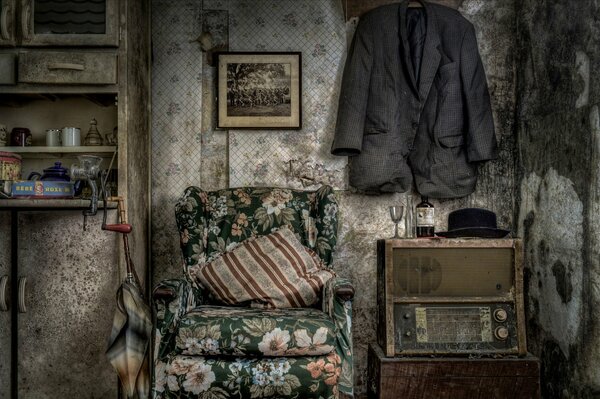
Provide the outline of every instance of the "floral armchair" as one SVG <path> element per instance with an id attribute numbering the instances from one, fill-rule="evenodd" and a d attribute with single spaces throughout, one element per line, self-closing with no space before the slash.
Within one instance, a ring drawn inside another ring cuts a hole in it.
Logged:
<path id="1" fill-rule="evenodd" d="M 202 262 L 210 261 L 248 238 L 268 234 L 285 224 L 298 234 L 302 243 L 317 253 L 329 268 L 336 243 L 338 206 L 332 187 L 324 186 L 312 192 L 270 188 L 243 188 L 206 192 L 196 187 L 188 187 L 175 208 L 184 259 L 184 279 L 162 281 L 153 291 L 156 310 L 156 335 L 154 355 L 153 398 L 317 398 L 332 399 L 344 395 L 353 396 L 353 371 L 351 325 L 351 306 L 354 290 L 349 281 L 336 277 L 329 280 L 323 289 L 320 303 L 314 308 L 262 309 L 246 306 L 223 306 L 216 303 L 194 277 Z"/>

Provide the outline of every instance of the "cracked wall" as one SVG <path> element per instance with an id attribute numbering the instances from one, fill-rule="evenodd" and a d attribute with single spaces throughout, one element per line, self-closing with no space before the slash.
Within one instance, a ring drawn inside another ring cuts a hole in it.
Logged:
<path id="1" fill-rule="evenodd" d="M 600 24 L 598 18 L 600 7 L 596 1 L 574 2 L 525 0 L 517 8 L 519 42 L 517 63 L 519 96 L 516 115 L 518 119 L 518 206 L 519 234 L 525 238 L 526 281 L 528 292 L 527 304 L 529 349 L 542 359 L 542 395 L 547 398 L 596 398 L 600 392 L 600 326 L 596 310 L 600 297 L 600 238 L 598 224 L 600 217 L 600 128 L 598 110 L 600 79 L 594 71 L 600 60 Z"/>

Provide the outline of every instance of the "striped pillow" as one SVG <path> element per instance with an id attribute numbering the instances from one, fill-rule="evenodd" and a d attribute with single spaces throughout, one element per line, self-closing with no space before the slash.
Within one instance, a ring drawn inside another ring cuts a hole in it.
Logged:
<path id="1" fill-rule="evenodd" d="M 203 286 L 208 288 L 218 300 L 233 305 L 250 301 L 254 305 L 271 308 L 308 307 L 318 302 L 321 290 L 326 281 L 336 274 L 326 268 L 316 254 L 302 245 L 291 230 L 283 228 L 268 235 L 245 241 L 231 251 L 212 261 L 201 266 L 195 274 Z"/>

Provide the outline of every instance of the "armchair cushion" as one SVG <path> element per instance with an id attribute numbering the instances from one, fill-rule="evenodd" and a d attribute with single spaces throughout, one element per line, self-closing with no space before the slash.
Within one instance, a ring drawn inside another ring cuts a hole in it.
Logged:
<path id="1" fill-rule="evenodd" d="M 340 357 L 333 351 L 329 355 L 314 357 L 241 359 L 237 358 L 214 358 L 198 356 L 175 356 L 155 363 L 154 398 L 178 398 L 185 399 L 212 398 L 216 399 L 233 398 L 287 398 L 291 399 L 306 398 L 316 398 L 333 399 L 338 397 L 337 383 L 340 375 Z"/>
<path id="2" fill-rule="evenodd" d="M 227 304 L 234 305 L 250 302 L 254 305 L 271 308 L 307 307 L 318 302 L 323 285 L 336 274 L 324 267 L 316 254 L 301 244 L 292 231 L 287 228 L 283 228 L 271 234 L 247 240 L 235 248 L 210 262 L 199 266 L 194 274 L 203 286 L 209 289 L 215 298 Z"/>
<path id="3" fill-rule="evenodd" d="M 335 351 L 336 343 L 336 326 L 327 313 L 313 308 L 273 309 L 269 310 L 237 307 L 211 306 L 201 306 L 191 311 L 181 318 L 176 338 L 175 353 L 186 355 L 224 355 L 247 356 L 315 356 L 328 354 Z"/>

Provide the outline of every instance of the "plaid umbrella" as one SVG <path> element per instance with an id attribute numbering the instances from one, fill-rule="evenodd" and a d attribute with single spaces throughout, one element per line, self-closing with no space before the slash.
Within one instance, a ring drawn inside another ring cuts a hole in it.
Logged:
<path id="1" fill-rule="evenodd" d="M 131 232 L 131 225 L 126 224 L 126 218 L 122 199 L 117 196 L 120 224 L 106 225 L 106 199 L 102 229 L 121 233 L 123 237 L 124 251 L 127 269 L 127 277 L 118 290 L 116 298 L 117 302 L 117 309 L 114 316 L 112 330 L 106 353 L 109 360 L 117 372 L 122 385 L 128 398 L 133 398 L 137 394 L 138 398 L 145 399 L 149 398 L 150 384 L 148 365 L 149 346 L 152 332 L 151 311 L 144 298 L 137 275 L 130 256 L 127 234 Z"/>
<path id="2" fill-rule="evenodd" d="M 112 332 L 109 341 L 109 345 L 106 353 L 111 363 L 116 370 L 128 398 L 132 398 L 137 392 L 137 397 L 147 399 L 149 395 L 149 388 L 150 384 L 147 358 L 152 328 L 150 309 L 145 302 L 136 283 L 125 280 L 117 293 L 117 310 L 114 316 Z"/>

